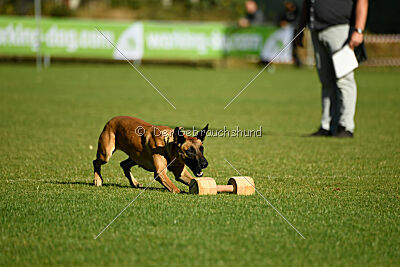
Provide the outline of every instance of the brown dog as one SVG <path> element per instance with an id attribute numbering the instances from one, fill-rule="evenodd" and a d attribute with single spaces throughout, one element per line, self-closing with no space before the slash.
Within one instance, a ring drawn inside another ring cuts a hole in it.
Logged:
<path id="1" fill-rule="evenodd" d="M 137 165 L 148 171 L 154 172 L 154 175 L 161 184 L 170 191 L 176 193 L 181 192 L 171 181 L 166 174 L 167 169 L 173 172 L 176 180 L 188 185 L 193 178 L 185 167 L 186 165 L 192 170 L 196 177 L 201 177 L 203 173 L 202 170 L 208 166 L 208 163 L 204 156 L 203 142 L 208 130 L 208 125 L 194 137 L 184 135 L 180 128 L 176 127 L 174 130 L 165 126 L 155 126 L 137 118 L 125 116 L 120 116 L 112 119 L 106 124 L 99 138 L 96 160 L 93 161 L 94 171 L 94 184 L 97 186 L 102 186 L 101 165 L 107 163 L 112 155 L 117 149 L 126 153 L 130 157 L 120 163 L 125 175 L 128 179 L 132 187 L 139 187 L 139 184 L 132 175 L 130 171 L 131 167 Z"/>

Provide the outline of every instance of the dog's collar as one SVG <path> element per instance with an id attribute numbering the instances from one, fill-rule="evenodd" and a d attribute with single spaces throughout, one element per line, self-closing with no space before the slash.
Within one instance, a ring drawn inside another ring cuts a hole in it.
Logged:
<path id="1" fill-rule="evenodd" d="M 174 141 L 173 137 L 169 134 L 165 134 L 167 135 L 164 135 L 164 141 L 166 146 L 170 143 Z"/>
<path id="2" fill-rule="evenodd" d="M 166 150 L 166 154 L 168 154 L 168 158 L 170 157 L 170 148 L 169 144 L 174 143 L 174 136 L 173 138 L 172 134 L 168 134 L 164 136 L 164 141 Z M 184 153 L 183 154 L 179 148 L 178 150 L 178 155 L 182 156 Z M 176 145 L 180 148 L 182 147 L 182 144 L 173 144 Z M 170 159 L 166 159 L 168 160 Z"/>
<path id="3" fill-rule="evenodd" d="M 173 136 L 169 135 L 171 134 L 167 134 L 164 136 L 165 150 L 165 154 L 166 154 L 165 156 L 167 157 L 167 161 L 171 160 L 170 159 L 170 145 L 168 144 L 173 143 L 173 140 L 174 142 Z"/>

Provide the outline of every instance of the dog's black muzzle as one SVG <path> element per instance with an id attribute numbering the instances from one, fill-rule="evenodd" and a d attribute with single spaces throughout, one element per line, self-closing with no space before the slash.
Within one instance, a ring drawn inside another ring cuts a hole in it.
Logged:
<path id="1" fill-rule="evenodd" d="M 193 159 L 189 159 L 185 160 L 185 164 L 190 168 L 196 177 L 202 177 L 203 175 L 202 169 L 204 169 L 208 166 L 208 162 L 204 157 L 199 160 Z"/>
<path id="2" fill-rule="evenodd" d="M 208 161 L 203 157 L 200 161 L 200 165 L 201 169 L 203 169 L 207 168 L 208 164 Z"/>

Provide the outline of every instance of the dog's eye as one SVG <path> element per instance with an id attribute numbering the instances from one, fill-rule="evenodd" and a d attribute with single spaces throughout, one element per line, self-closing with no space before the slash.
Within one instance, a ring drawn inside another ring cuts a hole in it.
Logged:
<path id="1" fill-rule="evenodd" d="M 187 149 L 186 152 L 188 155 L 194 155 L 195 153 L 195 149 L 192 147 L 191 147 Z"/>

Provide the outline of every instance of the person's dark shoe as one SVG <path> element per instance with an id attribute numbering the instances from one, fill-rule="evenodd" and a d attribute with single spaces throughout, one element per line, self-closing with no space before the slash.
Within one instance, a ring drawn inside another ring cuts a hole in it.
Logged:
<path id="1" fill-rule="evenodd" d="M 271 63 L 269 62 L 271 61 L 260 59 L 258 63 L 258 65 L 263 67 Z"/>
<path id="2" fill-rule="evenodd" d="M 329 130 L 323 129 L 321 126 L 317 131 L 309 135 L 311 137 L 324 137 L 331 136 L 331 132 Z"/>
<path id="3" fill-rule="evenodd" d="M 333 136 L 340 138 L 353 138 L 354 136 L 355 135 L 351 132 L 347 130 L 343 126 L 339 125 L 337 129 L 337 131 L 335 135 Z"/>

